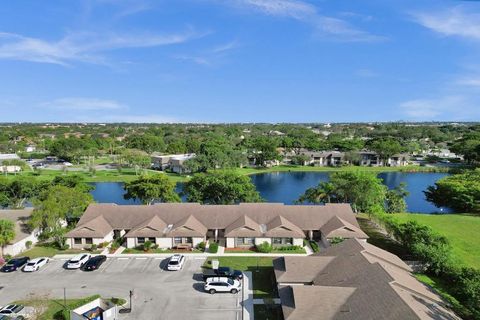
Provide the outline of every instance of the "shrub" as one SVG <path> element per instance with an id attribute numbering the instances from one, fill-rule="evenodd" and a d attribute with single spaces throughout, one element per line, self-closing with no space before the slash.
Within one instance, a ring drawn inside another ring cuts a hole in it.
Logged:
<path id="1" fill-rule="evenodd" d="M 153 245 L 151 241 L 147 240 L 146 240 L 143 245 L 143 249 L 144 251 L 148 251 L 152 248 L 152 244 Z"/>
<path id="2" fill-rule="evenodd" d="M 256 246 L 258 251 L 262 253 L 269 253 L 273 250 L 272 245 L 265 241 L 261 244 Z"/>
<path id="3" fill-rule="evenodd" d="M 200 242 L 197 246 L 198 249 L 202 251 L 204 251 L 206 247 L 206 246 L 205 242 L 201 241 L 203 242 Z"/>
<path id="4" fill-rule="evenodd" d="M 157 244 L 153 244 L 152 247 L 153 250 L 155 250 L 159 248 L 159 245 Z"/>
<path id="5" fill-rule="evenodd" d="M 284 251 L 296 251 L 302 249 L 302 247 L 301 246 L 293 245 L 289 245 L 291 246 L 286 246 L 278 247 L 277 250 Z"/>
<path id="6" fill-rule="evenodd" d="M 209 248 L 209 252 L 212 253 L 217 253 L 218 251 L 218 243 L 212 242 L 211 244 L 210 242 Z"/>
<path id="7" fill-rule="evenodd" d="M 28 250 L 29 249 L 31 248 L 33 243 L 31 242 L 33 241 L 28 240 L 30 241 L 26 241 L 25 246 Z"/>
<path id="8" fill-rule="evenodd" d="M 330 240 L 330 244 L 334 245 L 337 244 L 338 244 L 344 241 L 344 238 L 340 237 L 334 237 Z"/>
<path id="9" fill-rule="evenodd" d="M 94 251 L 97 250 L 97 245 L 96 244 L 92 244 L 90 247 L 90 251 Z"/>
<path id="10" fill-rule="evenodd" d="M 309 241 L 310 247 L 311 247 L 313 252 L 319 252 L 320 250 L 318 243 L 312 240 Z"/>

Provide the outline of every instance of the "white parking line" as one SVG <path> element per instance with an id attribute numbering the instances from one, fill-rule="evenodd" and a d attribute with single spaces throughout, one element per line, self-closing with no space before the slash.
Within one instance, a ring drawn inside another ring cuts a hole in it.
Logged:
<path id="1" fill-rule="evenodd" d="M 124 258 L 117 258 L 117 260 L 127 260 L 131 258 L 126 257 L 122 257 Z"/>
<path id="2" fill-rule="evenodd" d="M 144 257 L 137 257 L 134 259 L 139 260 L 145 260 L 149 258 Z"/>

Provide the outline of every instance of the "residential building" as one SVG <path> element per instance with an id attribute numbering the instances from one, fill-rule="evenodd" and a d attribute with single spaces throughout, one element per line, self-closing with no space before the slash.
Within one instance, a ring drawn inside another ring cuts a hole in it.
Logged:
<path id="1" fill-rule="evenodd" d="M 16 154 L 12 153 L 14 154 L 0 154 L 0 164 L 4 161 L 16 160 L 20 160 L 20 157 Z"/>
<path id="2" fill-rule="evenodd" d="M 16 173 L 21 171 L 21 167 L 20 166 L 8 165 L 6 166 L 0 166 L 0 173 Z"/>
<path id="3" fill-rule="evenodd" d="M 299 257 L 282 257 L 274 260 L 274 269 L 285 320 L 298 320 L 311 319 L 314 314 L 316 319 L 323 320 L 335 319 L 354 320 L 386 319 L 393 320 L 418 319 L 460 319 L 448 307 L 444 301 L 429 288 L 418 281 L 412 274 L 411 268 L 395 255 L 363 241 L 356 239 L 348 239 L 339 244 L 333 245 L 324 250 L 311 256 Z"/>
<path id="4" fill-rule="evenodd" d="M 367 235 L 360 229 L 350 205 L 346 204 L 330 204 L 313 206 L 305 205 L 286 205 L 278 203 L 243 203 L 236 205 L 201 205 L 197 203 L 161 203 L 148 206 L 142 205 L 90 204 L 75 228 L 66 234 L 67 242 L 72 248 L 83 248 L 93 244 L 111 241 L 115 238 L 124 237 L 128 248 L 135 248 L 148 240 L 156 244 L 161 248 L 171 248 L 181 245 L 194 247 L 205 241 L 216 242 L 228 248 L 239 247 L 249 247 L 267 242 L 274 246 L 303 245 L 303 239 L 312 239 L 328 244 L 328 240 L 336 237 L 368 239 Z"/>
<path id="5" fill-rule="evenodd" d="M 185 154 L 167 155 L 163 155 L 153 154 L 151 158 L 152 160 L 152 167 L 162 171 L 169 170 L 173 172 L 181 174 L 188 172 L 184 165 L 186 161 L 195 157 L 197 155 L 193 154 Z"/>
<path id="6" fill-rule="evenodd" d="M 39 230 L 30 230 L 28 223 L 33 210 L 32 208 L 25 208 L 27 209 L 7 210 L 0 210 L 0 219 L 5 220 L 9 220 L 15 223 L 15 239 L 3 248 L 3 253 L 13 256 L 17 255 L 28 249 L 27 246 L 27 242 L 31 242 L 31 244 L 35 244 L 38 240 Z"/>

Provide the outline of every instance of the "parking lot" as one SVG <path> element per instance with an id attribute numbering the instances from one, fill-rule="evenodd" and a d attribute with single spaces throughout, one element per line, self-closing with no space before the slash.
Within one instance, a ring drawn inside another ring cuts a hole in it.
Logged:
<path id="1" fill-rule="evenodd" d="M 203 291 L 203 283 L 201 277 L 201 268 L 205 258 L 188 257 L 183 270 L 171 272 L 163 270 L 168 260 L 163 258 L 145 258 L 141 257 L 127 258 L 120 257 L 108 259 L 97 271 L 87 272 L 79 270 L 67 270 L 62 267 L 67 262 L 63 260 L 51 260 L 48 264 L 38 271 L 33 273 L 26 273 L 19 271 L 8 274 L 0 273 L 0 304 L 4 305 L 13 301 L 23 299 L 30 293 L 47 294 L 52 298 L 63 298 L 64 287 L 68 298 L 77 298 L 97 294 L 107 297 L 121 297 L 128 300 L 128 291 L 134 289 L 133 308 L 132 313 L 120 315 L 122 319 L 242 319 L 242 294 L 219 294 L 211 295 Z"/>

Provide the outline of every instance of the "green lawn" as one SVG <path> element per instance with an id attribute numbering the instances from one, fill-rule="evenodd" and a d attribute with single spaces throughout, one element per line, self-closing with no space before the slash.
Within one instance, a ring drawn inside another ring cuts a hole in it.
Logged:
<path id="1" fill-rule="evenodd" d="M 196 249 L 194 249 L 191 251 L 182 250 L 166 249 L 152 249 L 147 252 L 146 253 L 143 249 L 131 248 L 127 248 L 121 253 L 124 254 L 143 254 L 148 253 L 146 254 L 167 253 L 179 253 L 183 254 L 194 253 L 201 253 L 204 252 Z"/>
<path id="2" fill-rule="evenodd" d="M 401 221 L 413 220 L 429 226 L 438 233 L 447 237 L 452 246 L 454 257 L 461 261 L 466 265 L 477 268 L 480 268 L 480 239 L 479 235 L 480 227 L 480 217 L 471 215 L 461 214 L 429 215 L 427 214 L 397 214 L 396 217 Z"/>
<path id="3" fill-rule="evenodd" d="M 272 261 L 274 259 L 270 257 L 213 257 L 206 260 L 204 267 L 209 268 L 211 267 L 210 261 L 213 259 L 219 260 L 220 266 L 227 266 L 238 270 L 247 271 L 251 271 L 253 275 L 253 284 L 254 298 L 273 298 L 277 297 L 276 290 L 276 284 Z"/>
<path id="4" fill-rule="evenodd" d="M 74 249 L 60 250 L 56 248 L 49 246 L 38 245 L 33 247 L 29 250 L 26 251 L 21 254 L 21 256 L 27 256 L 32 259 L 34 258 L 41 257 L 52 257 L 56 255 L 57 254 L 74 254 L 86 252 L 86 251 L 79 249 Z M 93 253 L 97 253 L 100 251 L 94 251 L 96 252 L 91 252 Z"/>
<path id="5" fill-rule="evenodd" d="M 100 297 L 101 296 L 97 295 L 91 296 L 79 299 L 68 299 L 65 301 L 63 299 L 59 299 L 43 300 L 42 298 L 36 297 L 32 299 L 28 299 L 14 302 L 16 303 L 34 307 L 46 307 L 46 310 L 40 315 L 38 319 L 41 320 L 64 319 L 62 315 L 68 316 L 65 320 L 70 320 L 69 311 L 64 312 L 64 301 L 66 304 L 66 310 L 73 310 Z M 111 298 L 115 303 L 119 305 L 123 305 L 127 302 L 125 299 Z"/>
<path id="6" fill-rule="evenodd" d="M 254 305 L 254 319 L 257 320 L 283 320 L 283 311 L 282 313 L 281 305 Z"/>

